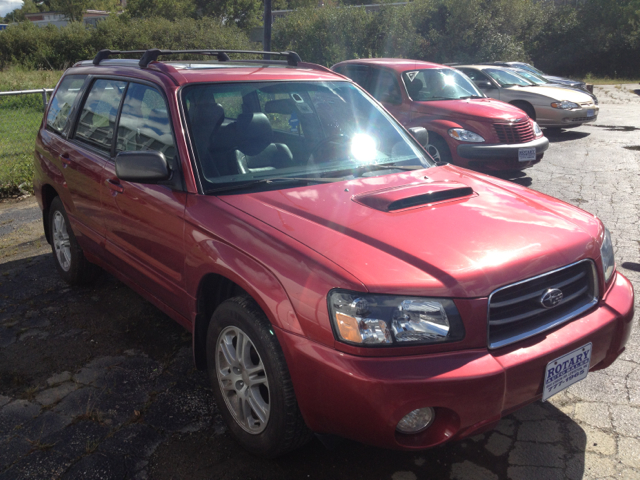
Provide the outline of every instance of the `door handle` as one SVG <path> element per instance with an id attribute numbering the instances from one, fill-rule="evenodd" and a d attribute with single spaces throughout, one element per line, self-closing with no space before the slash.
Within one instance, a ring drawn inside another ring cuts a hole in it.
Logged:
<path id="1" fill-rule="evenodd" d="M 113 191 L 117 193 L 122 193 L 124 192 L 124 188 L 119 182 L 117 179 L 107 179 L 106 182 L 108 187 Z"/>
<path id="2" fill-rule="evenodd" d="M 69 154 L 65 153 L 59 155 L 59 159 L 61 160 L 65 167 L 71 165 L 72 163 L 71 159 L 69 158 Z"/>

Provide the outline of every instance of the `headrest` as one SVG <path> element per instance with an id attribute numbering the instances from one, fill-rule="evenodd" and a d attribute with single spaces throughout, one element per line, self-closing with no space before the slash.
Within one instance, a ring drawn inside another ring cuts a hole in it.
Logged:
<path id="1" fill-rule="evenodd" d="M 235 131 L 236 149 L 247 155 L 255 155 L 263 151 L 268 145 L 272 143 L 273 132 L 269 121 L 266 115 L 262 113 L 244 113 L 239 115 L 235 124 Z"/>
<path id="2" fill-rule="evenodd" d="M 420 91 L 423 87 L 424 86 L 422 82 L 419 78 L 413 78 L 415 79 L 411 82 L 407 82 L 406 85 L 408 93 L 412 100 L 417 100 L 418 95 Z"/>
<path id="3" fill-rule="evenodd" d="M 281 114 L 288 115 L 293 114 L 297 110 L 294 102 L 290 99 L 280 99 L 266 102 L 264 109 L 266 113 Z"/>

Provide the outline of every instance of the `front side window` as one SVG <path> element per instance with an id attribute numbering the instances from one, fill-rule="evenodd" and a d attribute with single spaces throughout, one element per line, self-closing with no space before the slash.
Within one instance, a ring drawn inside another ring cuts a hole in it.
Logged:
<path id="1" fill-rule="evenodd" d="M 121 99 L 127 84 L 126 82 L 107 79 L 99 79 L 94 82 L 82 108 L 75 134 L 76 139 L 106 153 L 110 152 L 113 140 L 116 118 Z"/>
<path id="2" fill-rule="evenodd" d="M 86 79 L 86 75 L 68 75 L 63 79 L 54 96 L 51 100 L 46 122 L 48 128 L 58 133 L 63 131 L 67 123 L 71 109 Z"/>
<path id="3" fill-rule="evenodd" d="M 374 102 L 350 82 L 266 82 L 262 83 L 206 84 L 186 86 L 182 92 L 182 102 L 186 109 L 189 134 L 198 163 L 205 191 L 214 192 L 222 186 L 274 178 L 278 181 L 289 179 L 331 181 L 352 176 L 370 176 L 428 167 L 432 164 L 412 138 Z M 232 97 L 243 99 L 241 105 L 233 105 L 228 115 L 225 100 Z M 277 188 L 277 182 L 265 182 L 265 187 Z"/>
<path id="4" fill-rule="evenodd" d="M 507 87 L 516 85 L 519 86 L 530 86 L 535 84 L 518 75 L 505 70 L 493 69 L 486 69 L 483 71 L 492 78 L 502 87 Z"/>
<path id="5" fill-rule="evenodd" d="M 368 89 L 369 72 L 370 68 L 366 66 L 362 65 L 351 65 L 347 64 L 349 65 L 342 66 L 335 70 L 346 76 L 362 87 Z"/>
<path id="6" fill-rule="evenodd" d="M 404 72 L 402 77 L 412 101 L 419 101 L 451 100 L 475 97 L 483 97 L 483 95 L 471 81 L 464 75 L 453 69 L 423 69 Z"/>
<path id="7" fill-rule="evenodd" d="M 371 84 L 368 90 L 374 97 L 381 102 L 395 104 L 401 104 L 402 102 L 400 87 L 395 75 L 391 72 L 384 70 L 373 70 L 372 75 Z"/>
<path id="8" fill-rule="evenodd" d="M 166 103 L 162 95 L 154 88 L 142 84 L 131 83 L 126 93 L 119 122 L 116 146 L 116 151 L 134 151 L 155 150 L 163 153 L 169 162 L 175 156 L 175 145 Z"/>

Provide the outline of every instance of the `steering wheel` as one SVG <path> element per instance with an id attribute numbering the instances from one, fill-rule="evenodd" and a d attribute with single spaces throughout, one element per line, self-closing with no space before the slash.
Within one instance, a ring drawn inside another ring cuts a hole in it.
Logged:
<path id="1" fill-rule="evenodd" d="M 344 134 L 334 134 L 320 140 L 312 149 L 309 156 L 309 163 L 318 163 L 318 160 L 316 160 L 317 154 L 325 148 L 329 148 L 331 143 L 338 141 L 342 144 L 349 140 L 350 137 Z M 327 161 L 327 159 L 325 158 L 319 161 L 322 162 Z M 330 148 L 337 148 L 338 146 L 334 145 L 334 146 Z"/>

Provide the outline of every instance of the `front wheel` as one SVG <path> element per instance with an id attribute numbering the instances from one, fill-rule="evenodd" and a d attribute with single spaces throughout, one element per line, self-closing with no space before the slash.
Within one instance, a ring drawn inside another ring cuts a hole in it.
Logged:
<path id="1" fill-rule="evenodd" d="M 301 447 L 311 438 L 311 433 L 300 414 L 284 355 L 270 323 L 253 299 L 247 296 L 240 296 L 225 301 L 214 312 L 207 333 L 207 366 L 216 402 L 231 434 L 242 446 L 252 453 L 268 458 L 272 458 Z"/>
<path id="2" fill-rule="evenodd" d="M 51 245 L 56 267 L 62 278 L 69 284 L 74 285 L 87 284 L 94 280 L 99 271 L 98 267 L 87 261 L 81 249 L 78 244 L 70 225 L 66 211 L 59 197 L 55 197 L 51 204 L 49 211 L 49 218 L 48 222 L 51 241 Z"/>
<path id="3" fill-rule="evenodd" d="M 450 163 L 452 159 L 452 156 L 448 146 L 445 141 L 436 134 L 430 131 L 429 132 L 429 143 L 424 147 L 434 160 L 439 164 L 443 164 Z"/>

